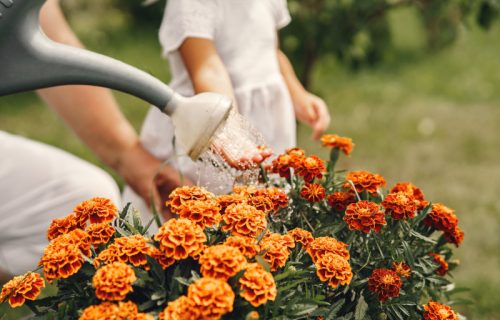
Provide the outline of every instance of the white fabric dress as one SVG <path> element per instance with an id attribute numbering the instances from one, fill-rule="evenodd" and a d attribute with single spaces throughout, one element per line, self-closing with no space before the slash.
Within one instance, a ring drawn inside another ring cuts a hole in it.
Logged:
<path id="1" fill-rule="evenodd" d="M 102 170 L 68 153 L 53 147 L 18 136 L 0 131 L 0 269 L 16 275 L 35 269 L 47 244 L 47 229 L 53 219 L 67 216 L 79 202 L 95 197 L 106 197 L 111 199 L 120 207 L 120 195 L 118 186 L 110 176 Z"/>
<path id="2" fill-rule="evenodd" d="M 239 112 L 251 122 L 256 129 L 262 133 L 266 143 L 277 154 L 295 145 L 296 139 L 295 117 L 289 92 L 279 70 L 277 54 L 278 41 L 277 30 L 287 25 L 291 21 L 285 0 L 168 0 L 159 34 L 159 38 L 163 48 L 163 55 L 168 59 L 172 76 L 170 85 L 172 89 L 185 96 L 192 96 L 194 92 L 191 81 L 178 49 L 187 37 L 209 39 L 213 41 L 218 53 L 228 72 L 235 92 Z M 155 108 L 151 108 L 145 120 L 141 134 L 142 141 L 146 148 L 159 158 L 166 160 L 182 151 L 175 150 L 172 143 L 173 135 L 173 126 L 168 116 L 161 113 Z M 182 173 L 194 181 L 201 181 L 202 185 L 210 179 L 209 173 L 203 177 L 197 177 L 197 164 L 184 157 L 176 164 Z M 124 201 L 131 201 L 142 213 L 148 210 L 141 203 L 141 199 L 128 188 L 124 194 Z"/>

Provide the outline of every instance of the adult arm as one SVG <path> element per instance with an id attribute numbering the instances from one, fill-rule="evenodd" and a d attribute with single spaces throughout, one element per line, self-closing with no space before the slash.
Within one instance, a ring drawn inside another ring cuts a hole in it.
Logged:
<path id="1" fill-rule="evenodd" d="M 162 198 L 166 197 L 171 190 L 180 184 L 180 180 L 176 171 L 170 167 L 165 167 L 159 172 L 162 162 L 144 149 L 134 129 L 121 112 L 117 103 L 110 90 L 91 86 L 66 86 L 40 90 L 38 93 L 69 126 L 90 149 L 105 163 L 119 173 L 132 188 L 149 204 L 153 194 L 157 208 L 162 208 Z M 40 18 L 41 26 L 48 37 L 57 42 L 78 47 L 83 46 L 68 25 L 62 13 L 57 0 L 48 0 L 42 9 Z"/>
<path id="2" fill-rule="evenodd" d="M 284 53 L 278 49 L 278 59 L 280 70 L 284 78 L 292 99 L 296 116 L 297 119 L 312 127 L 313 131 L 312 138 L 317 140 L 328 127 L 330 122 L 330 117 L 328 108 L 322 99 L 310 93 L 302 86 L 295 73 L 292 65 Z"/>

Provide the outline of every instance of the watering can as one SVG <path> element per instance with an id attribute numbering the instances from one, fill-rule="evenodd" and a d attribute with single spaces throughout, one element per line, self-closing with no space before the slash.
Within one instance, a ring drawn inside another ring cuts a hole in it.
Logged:
<path id="1" fill-rule="evenodd" d="M 127 93 L 140 98 L 159 108 L 162 112 L 170 116 L 175 127 L 175 138 L 193 160 L 197 160 L 202 152 L 210 145 L 211 139 L 228 117 L 232 106 L 231 100 L 225 96 L 213 93 L 204 93 L 188 98 L 179 95 L 161 81 L 142 71 L 112 58 L 82 49 L 55 43 L 46 37 L 39 25 L 39 12 L 46 0 L 0 0 L 0 96 L 62 85 L 88 85 L 106 87 Z"/>

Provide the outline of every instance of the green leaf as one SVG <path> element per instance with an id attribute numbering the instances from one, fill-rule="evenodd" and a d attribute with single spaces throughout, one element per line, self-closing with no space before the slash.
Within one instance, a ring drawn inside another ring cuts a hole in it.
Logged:
<path id="1" fill-rule="evenodd" d="M 326 315 L 325 320 L 333 320 L 337 315 L 337 314 L 344 305 L 345 303 L 345 299 L 341 299 L 333 304 L 330 309 L 329 313 Z"/>
<path id="2" fill-rule="evenodd" d="M 365 300 L 363 295 L 361 294 L 355 309 L 355 320 L 363 320 L 365 316 L 368 309 L 368 305 Z"/>
<path id="3" fill-rule="evenodd" d="M 270 266 L 268 262 L 262 257 L 264 256 L 258 255 L 256 257 L 255 255 L 255 260 L 268 272 L 270 272 Z"/>
<path id="4" fill-rule="evenodd" d="M 411 230 L 410 233 L 413 236 L 427 242 L 434 244 L 438 243 L 434 240 L 421 234 L 414 230 Z"/>
<path id="5" fill-rule="evenodd" d="M 307 315 L 311 313 L 318 308 L 318 305 L 312 304 L 292 304 L 290 308 L 287 310 L 286 314 L 289 316 L 293 316 L 298 317 L 303 315 Z"/>
<path id="6" fill-rule="evenodd" d="M 191 283 L 188 279 L 178 276 L 180 277 L 174 277 L 173 279 L 177 281 L 179 283 L 185 286 L 189 286 Z"/>
<path id="7" fill-rule="evenodd" d="M 120 214 L 119 215 L 120 219 L 125 219 L 127 215 L 129 209 L 131 205 L 131 204 L 129 201 L 122 210 Z"/>

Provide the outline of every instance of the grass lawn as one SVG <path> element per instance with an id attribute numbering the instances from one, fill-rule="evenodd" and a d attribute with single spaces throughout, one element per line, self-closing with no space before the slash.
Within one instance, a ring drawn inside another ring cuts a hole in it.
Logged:
<path id="1" fill-rule="evenodd" d="M 352 158 L 342 159 L 341 167 L 352 169 L 365 169 L 382 174 L 391 185 L 399 181 L 411 181 L 423 189 L 430 200 L 443 203 L 456 210 L 465 233 L 465 242 L 457 252 L 462 264 L 454 275 L 458 286 L 471 287 L 470 298 L 474 301 L 473 305 L 459 308 L 472 319 L 491 320 L 500 318 L 500 305 L 498 301 L 500 282 L 500 236 L 500 200 L 496 193 L 500 191 L 500 61 L 500 24 L 487 33 L 474 29 L 464 30 L 454 47 L 427 56 L 421 51 L 423 37 L 415 31 L 417 22 L 409 11 L 402 10 L 392 16 L 397 48 L 386 65 L 352 74 L 333 59 L 325 58 L 318 67 L 314 77 L 313 90 L 325 98 L 331 108 L 333 119 L 330 131 L 354 138 L 356 145 Z M 32 93 L 0 98 L 0 129 L 20 134 L 58 146 L 93 162 L 99 162 Z M 166 65 L 159 57 L 159 49 L 154 31 L 138 33 L 112 34 L 84 39 L 90 48 L 114 56 L 148 71 L 165 81 L 169 79 Z M 117 93 L 124 112 L 138 129 L 148 106 L 139 100 Z M 325 156 L 325 150 L 309 140 L 309 129 L 299 126 L 299 145 L 309 151 Z"/>

